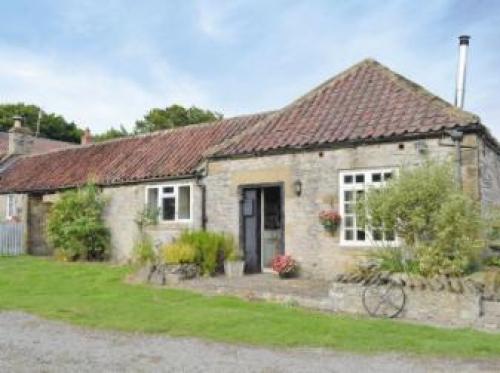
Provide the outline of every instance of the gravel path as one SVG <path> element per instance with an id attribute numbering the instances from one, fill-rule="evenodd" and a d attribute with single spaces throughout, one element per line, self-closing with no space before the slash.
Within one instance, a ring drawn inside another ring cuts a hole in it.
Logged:
<path id="1" fill-rule="evenodd" d="M 409 372 L 448 371 L 459 372 L 498 371 L 500 361 L 468 361 L 428 359 L 416 359 L 395 355 L 362 356 L 317 349 L 268 349 L 208 342 L 194 339 L 100 331 L 76 327 L 62 323 L 44 320 L 34 316 L 18 312 L 2 312 L 0 316 L 0 372 L 164 372 L 323 372 Z"/>

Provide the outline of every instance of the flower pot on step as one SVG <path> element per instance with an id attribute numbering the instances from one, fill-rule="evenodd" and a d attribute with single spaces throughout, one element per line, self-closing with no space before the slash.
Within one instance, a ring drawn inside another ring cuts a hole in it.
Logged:
<path id="1" fill-rule="evenodd" d="M 224 271 L 226 276 L 229 277 L 242 277 L 244 274 L 244 261 L 241 260 L 233 261 L 226 260 L 224 263 Z"/>

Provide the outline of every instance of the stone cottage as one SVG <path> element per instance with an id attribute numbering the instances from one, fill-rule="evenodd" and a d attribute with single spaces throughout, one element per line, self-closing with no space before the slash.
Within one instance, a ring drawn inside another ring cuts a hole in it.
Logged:
<path id="1" fill-rule="evenodd" d="M 171 240 L 183 229 L 205 229 L 228 232 L 238 238 L 249 272 L 269 271 L 271 258 L 280 253 L 290 254 L 298 260 L 306 274 L 327 279 L 375 247 L 398 239 L 390 234 L 357 224 L 353 209 L 356 200 L 367 188 L 380 186 L 401 168 L 418 164 L 429 158 L 454 160 L 464 189 L 487 206 L 500 203 L 500 147 L 478 117 L 450 104 L 373 60 L 367 59 L 336 76 L 280 110 L 220 120 L 215 122 L 54 151 L 45 154 L 20 156 L 1 173 L 0 194 L 16 195 L 25 200 L 25 208 L 19 212 L 26 219 L 30 231 L 40 232 L 43 225 L 43 214 L 61 191 L 79 186 L 92 179 L 110 199 L 105 218 L 112 234 L 113 258 L 119 262 L 129 259 L 138 234 L 134 219 L 146 205 L 159 207 L 160 223 L 148 232 L 160 242 Z M 336 208 L 343 218 L 335 236 L 325 231 L 318 219 L 319 211 Z M 49 250 L 39 234 L 36 240 L 30 239 L 29 250 L 33 252 Z"/>

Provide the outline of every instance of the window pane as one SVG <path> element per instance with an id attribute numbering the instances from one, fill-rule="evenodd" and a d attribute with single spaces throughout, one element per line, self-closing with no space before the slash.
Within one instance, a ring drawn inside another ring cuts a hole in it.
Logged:
<path id="1" fill-rule="evenodd" d="M 388 173 L 384 173 L 384 180 L 388 180 L 392 178 L 392 173 L 390 172 L 386 172 Z"/>
<path id="2" fill-rule="evenodd" d="M 381 173 L 373 173 L 372 176 L 372 182 L 381 182 L 382 178 L 382 177 Z"/>
<path id="3" fill-rule="evenodd" d="M 163 193 L 166 194 L 170 194 L 174 192 L 174 188 L 172 187 L 164 187 L 163 189 Z"/>
<path id="4" fill-rule="evenodd" d="M 352 216 L 346 216 L 345 219 L 345 226 L 348 227 L 353 227 L 354 225 L 354 220 Z"/>
<path id="5" fill-rule="evenodd" d="M 147 192 L 147 209 L 150 211 L 154 211 L 158 209 L 158 188 L 149 188 Z"/>
<path id="6" fill-rule="evenodd" d="M 344 200 L 347 202 L 349 202 L 353 200 L 353 192 L 351 191 L 345 191 L 344 194 Z"/>
<path id="7" fill-rule="evenodd" d="M 345 230 L 345 240 L 347 240 L 352 241 L 353 239 L 353 230 Z"/>
<path id="8" fill-rule="evenodd" d="M 363 199 L 364 195 L 364 191 L 363 190 L 360 190 L 356 191 L 356 201 L 359 201 Z"/>
<path id="9" fill-rule="evenodd" d="M 178 206 L 178 218 L 181 219 L 190 219 L 190 187 L 188 186 L 181 186 L 178 190 L 178 199 L 179 197 Z"/>
<path id="10" fill-rule="evenodd" d="M 373 230 L 373 239 L 376 241 L 381 241 L 382 239 L 382 231 L 380 229 L 377 229 Z"/>
<path id="11" fill-rule="evenodd" d="M 395 236 L 393 231 L 386 231 L 385 233 L 385 237 L 386 241 L 393 241 L 395 240 Z"/>
<path id="12" fill-rule="evenodd" d="M 344 183 L 349 184 L 353 182 L 353 176 L 351 175 L 345 175 L 344 178 Z"/>
<path id="13" fill-rule="evenodd" d="M 163 220 L 174 220 L 175 218 L 175 198 L 169 197 L 167 198 L 163 198 L 162 201 L 162 216 Z"/>
<path id="14" fill-rule="evenodd" d="M 358 230 L 357 233 L 357 240 L 360 241 L 365 241 L 365 231 L 363 230 Z"/>
<path id="15" fill-rule="evenodd" d="M 356 183 L 364 183 L 364 174 L 357 174 L 355 178 Z"/>
<path id="16" fill-rule="evenodd" d="M 345 214 L 349 214 L 353 213 L 353 205 L 349 203 L 345 203 L 347 204 L 344 204 L 344 212 Z"/>

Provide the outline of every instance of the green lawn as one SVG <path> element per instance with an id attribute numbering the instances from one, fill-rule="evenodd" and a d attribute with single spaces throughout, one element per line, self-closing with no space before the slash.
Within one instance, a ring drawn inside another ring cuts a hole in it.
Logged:
<path id="1" fill-rule="evenodd" d="M 407 324 L 401 322 L 330 315 L 277 305 L 258 302 L 248 302 L 230 297 L 206 297 L 189 292 L 152 288 L 146 286 L 125 284 L 121 281 L 130 269 L 123 267 L 114 267 L 106 264 L 62 263 L 29 257 L 13 258 L 0 258 L 0 310 L 22 310 L 48 318 L 62 320 L 80 325 L 101 328 L 152 333 L 166 333 L 173 336 L 194 336 L 219 341 L 276 346 L 297 346 L 326 347 L 362 353 L 387 352 L 400 352 L 429 355 L 444 355 L 464 357 L 500 357 L 500 335 L 488 334 L 470 330 L 451 330 Z"/>

